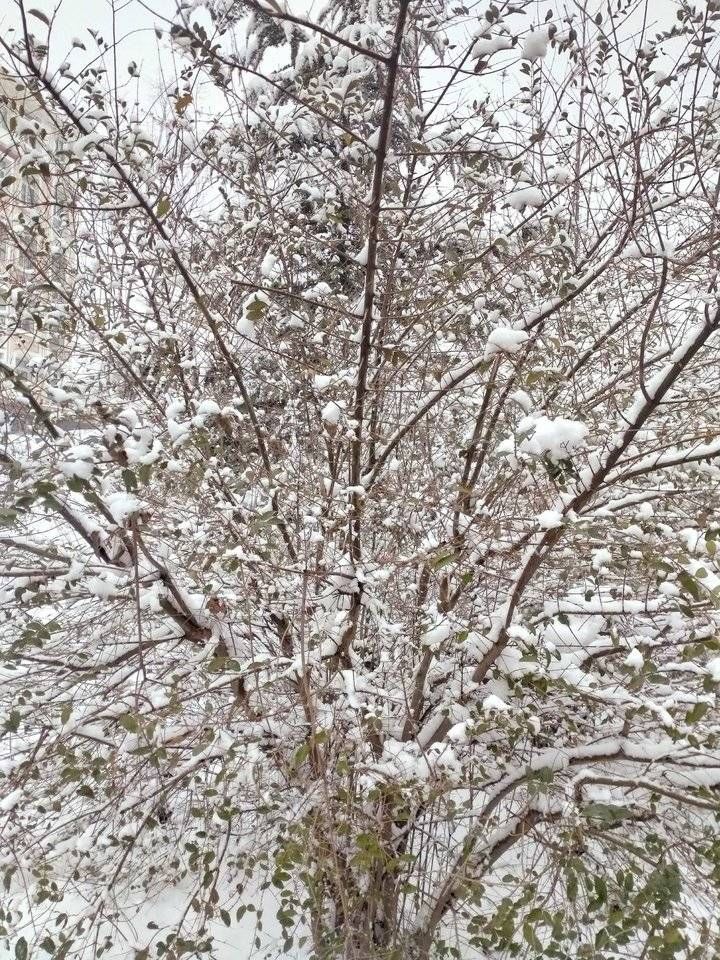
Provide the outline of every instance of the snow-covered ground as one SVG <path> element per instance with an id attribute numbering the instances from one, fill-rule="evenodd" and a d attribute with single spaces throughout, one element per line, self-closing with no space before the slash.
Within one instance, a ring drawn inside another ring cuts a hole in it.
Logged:
<path id="1" fill-rule="evenodd" d="M 110 936 L 114 944 L 101 955 L 111 960 L 134 960 L 142 950 L 149 949 L 150 956 L 156 956 L 157 943 L 171 933 L 178 933 L 178 927 L 185 913 L 186 917 L 180 936 L 188 937 L 197 934 L 199 925 L 196 914 L 185 912 L 194 891 L 189 884 L 164 891 L 155 897 L 128 898 L 122 905 L 124 919 L 103 924 L 99 933 L 94 929 L 81 956 L 94 959 L 105 936 Z M 208 921 L 206 937 L 212 937 L 212 957 L 216 960 L 234 960 L 278 956 L 282 953 L 283 941 L 275 915 L 278 905 L 270 890 L 254 894 L 251 901 L 257 909 L 246 912 L 239 921 L 233 916 L 230 928 L 219 919 Z M 51 910 L 45 905 L 35 906 L 28 913 L 28 900 L 18 888 L 2 900 L 4 909 L 17 904 L 27 916 L 23 923 L 13 931 L 11 939 L 0 939 L 0 958 L 17 958 L 16 943 L 20 937 L 40 943 L 48 936 L 59 945 L 59 932 L 64 928 L 55 921 L 63 912 L 76 919 L 93 911 L 78 897 L 70 894 Z M 305 960 L 308 950 L 296 947 L 284 955 L 291 960 Z"/>

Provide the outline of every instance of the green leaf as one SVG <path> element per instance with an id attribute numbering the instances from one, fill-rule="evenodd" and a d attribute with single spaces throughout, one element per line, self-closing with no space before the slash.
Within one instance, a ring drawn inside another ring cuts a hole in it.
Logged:
<path id="1" fill-rule="evenodd" d="M 254 322 L 261 319 L 267 308 L 267 303 L 263 300 L 257 297 L 246 305 L 245 311 L 248 318 Z"/>
<path id="2" fill-rule="evenodd" d="M 306 742 L 297 749 L 293 757 L 292 762 L 293 767 L 297 767 L 306 760 L 310 752 L 310 746 L 309 742 Z"/>
<path id="3" fill-rule="evenodd" d="M 687 723 L 695 723 L 703 717 L 709 708 L 709 704 L 705 701 L 698 701 L 686 714 L 685 719 Z"/>
<path id="4" fill-rule="evenodd" d="M 608 823 L 617 822 L 627 818 L 632 815 L 630 809 L 626 806 L 601 803 L 589 803 L 582 811 L 582 815 L 589 819 L 596 819 Z"/>
<path id="5" fill-rule="evenodd" d="M 430 565 L 433 570 L 439 570 L 453 562 L 455 558 L 455 552 L 445 554 L 441 555 L 431 561 Z"/>
<path id="6" fill-rule="evenodd" d="M 10 526 L 17 520 L 18 514 L 15 510 L 7 508 L 0 508 L 0 526 Z"/>
<path id="7" fill-rule="evenodd" d="M 41 941 L 39 945 L 42 950 L 46 952 L 51 954 L 55 952 L 56 946 L 54 942 L 51 937 L 47 936 Z"/>
<path id="8" fill-rule="evenodd" d="M 80 493 L 90 488 L 87 481 L 79 477 L 74 476 L 67 479 L 67 487 L 73 492 Z"/>
<path id="9" fill-rule="evenodd" d="M 152 472 L 152 464 L 142 464 L 139 468 L 137 472 L 137 476 L 140 482 L 147 484 L 151 478 Z"/>
<path id="10" fill-rule="evenodd" d="M 138 484 L 136 474 L 131 470 L 126 468 L 121 471 L 121 476 L 127 492 L 136 492 L 138 488 Z"/>
<path id="11" fill-rule="evenodd" d="M 140 730 L 140 726 L 136 717 L 129 713 L 125 713 L 118 718 L 119 723 L 127 732 L 136 733 Z"/>
<path id="12" fill-rule="evenodd" d="M 12 710 L 5 722 L 5 731 L 13 733 L 18 731 L 21 719 L 20 713 L 16 710 Z"/>
<path id="13" fill-rule="evenodd" d="M 27 960 L 28 952 L 27 940 L 21 936 L 15 944 L 14 953 L 16 960 Z"/>
<path id="14" fill-rule="evenodd" d="M 600 903 L 607 903 L 607 883 L 604 877 L 598 876 L 594 878 L 594 884 L 597 898 Z"/>
<path id="15" fill-rule="evenodd" d="M 43 11 L 33 8 L 27 11 L 28 15 L 30 15 L 36 18 L 42 22 L 47 26 L 51 25 L 50 24 L 50 20 L 48 16 Z"/>
<path id="16" fill-rule="evenodd" d="M 231 918 L 229 912 L 225 909 L 220 909 L 220 916 L 223 922 L 226 927 L 231 927 Z"/>
<path id="17" fill-rule="evenodd" d="M 700 600 L 700 589 L 698 584 L 694 577 L 686 572 L 684 572 L 679 575 L 678 579 L 680 583 L 686 591 L 688 593 L 696 600 Z"/>
<path id="18" fill-rule="evenodd" d="M 158 201 L 156 210 L 158 218 L 164 218 L 170 210 L 171 205 L 169 197 L 163 196 Z"/>
<path id="19" fill-rule="evenodd" d="M 680 948 L 686 943 L 686 939 L 675 924 L 669 924 L 663 932 L 663 940 L 666 945 Z"/>
<path id="20" fill-rule="evenodd" d="M 207 663 L 207 670 L 210 672 L 219 672 L 225 670 L 229 658 L 225 656 L 215 656 Z"/>
<path id="21" fill-rule="evenodd" d="M 535 932 L 534 928 L 528 923 L 524 923 L 523 928 L 523 936 L 527 943 L 535 950 L 541 953 L 543 949 L 541 943 Z"/>

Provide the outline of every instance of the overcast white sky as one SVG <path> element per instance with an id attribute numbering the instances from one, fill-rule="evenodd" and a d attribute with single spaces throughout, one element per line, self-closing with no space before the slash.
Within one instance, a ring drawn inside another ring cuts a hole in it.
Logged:
<path id="1" fill-rule="evenodd" d="M 114 35 L 119 44 L 118 58 L 124 69 L 126 61 L 131 59 L 152 69 L 157 62 L 158 46 L 153 26 L 167 22 L 166 18 L 172 18 L 177 6 L 177 0 L 58 0 L 26 0 L 26 9 L 39 9 L 53 18 L 52 46 L 54 57 L 61 58 L 67 52 L 74 37 L 89 41 L 87 28 L 99 29 L 108 42 Z M 605 8 L 606 4 L 603 0 L 535 0 L 530 9 L 535 13 L 526 18 L 528 24 L 542 23 L 548 10 L 552 10 L 557 18 L 585 6 L 592 12 Z M 636 0 L 637 13 L 633 20 L 633 26 L 642 22 L 642 10 L 647 5 L 647 25 L 660 22 L 666 27 L 674 18 L 679 0 Z M 17 28 L 19 21 L 17 0 L 0 0 L 0 33 Z M 320 10 L 325 4 L 324 0 L 288 0 L 288 8 L 302 16 Z M 479 14 L 486 8 L 483 3 L 475 5 Z M 696 6 L 704 7 L 707 0 L 696 0 Z M 38 32 L 43 29 L 41 23 L 35 19 L 35 26 Z"/>
<path id="2" fill-rule="evenodd" d="M 175 87 L 177 74 L 181 66 L 166 42 L 159 41 L 155 32 L 155 25 L 168 26 L 176 10 L 177 0 L 57 0 L 26 0 L 26 8 L 39 9 L 52 18 L 50 62 L 55 68 L 67 58 L 78 71 L 97 55 L 97 48 L 87 29 L 99 30 L 115 52 L 105 53 L 104 62 L 112 86 L 127 84 L 125 95 L 131 100 L 138 100 L 143 108 L 149 108 L 156 96 L 164 100 L 167 89 Z M 646 36 L 653 36 L 660 25 L 667 26 L 673 22 L 679 0 L 637 0 L 635 13 L 625 28 L 628 35 L 639 34 L 645 20 Z M 586 6 L 591 13 L 606 6 L 603 0 L 536 0 L 529 9 L 531 14 L 523 19 L 527 25 L 542 24 L 549 9 L 558 17 Z M 0 32 L 6 36 L 20 25 L 17 0 L 0 0 Z M 325 0 L 287 0 L 292 11 L 314 19 L 325 4 Z M 140 68 L 140 79 L 131 81 L 126 68 L 131 60 Z M 36 32 L 39 36 L 47 29 L 39 19 L 30 18 Z M 82 40 L 87 50 L 72 49 L 73 37 Z M 500 95 L 501 81 L 497 74 L 490 84 Z M 205 11 L 199 10 L 193 15 L 211 25 Z M 546 69 L 553 70 L 553 54 L 546 61 Z M 487 5 L 483 2 L 476 7 L 478 13 L 482 13 Z M 557 66 L 563 73 L 568 67 L 563 56 L 564 64 Z M 440 74 L 434 73 L 433 82 L 441 82 Z M 480 81 L 487 90 L 488 77 Z M 697 6 L 705 5 L 706 0 L 697 0 Z M 117 72 L 117 84 L 113 82 L 113 72 Z M 457 39 L 464 46 L 465 37 Z M 517 52 L 510 58 L 517 59 Z"/>
<path id="3" fill-rule="evenodd" d="M 147 5 L 138 0 L 64 0 L 54 3 L 49 0 L 26 0 L 25 8 L 39 10 L 52 18 L 52 46 L 56 55 L 66 51 L 73 37 L 88 41 L 87 28 L 99 29 L 108 42 L 113 35 L 113 21 L 117 38 L 122 41 L 124 51 L 138 60 L 145 56 L 156 57 L 156 42 L 153 28 L 154 22 L 164 16 L 172 16 L 176 5 L 174 0 L 151 0 Z M 19 23 L 18 7 L 15 0 L 0 0 L 0 30 L 4 33 L 17 27 Z M 28 21 L 39 34 L 44 29 L 39 20 L 29 17 Z M 154 17 L 152 11 L 157 11 L 158 16 Z"/>
<path id="4" fill-rule="evenodd" d="M 172 17 L 176 7 L 175 0 L 151 0 L 146 5 L 140 0 L 62 0 L 54 3 L 49 0 L 26 0 L 26 9 L 38 9 L 51 17 L 50 62 L 54 68 L 67 59 L 78 70 L 91 62 L 98 53 L 98 47 L 87 29 L 98 30 L 108 44 L 115 47 L 116 55 L 105 54 L 104 65 L 111 76 L 116 70 L 120 86 L 129 80 L 128 63 L 134 60 L 140 68 L 140 80 L 136 85 L 138 98 L 148 105 L 153 95 L 173 82 L 175 75 L 174 59 L 167 46 L 158 40 L 154 27 L 163 23 L 163 17 Z M 7 36 L 19 27 L 19 13 L 15 0 L 0 0 L 0 32 Z M 39 19 L 29 16 L 28 23 L 37 35 L 41 36 L 47 29 Z M 76 38 L 86 46 L 86 51 L 71 46 Z"/>

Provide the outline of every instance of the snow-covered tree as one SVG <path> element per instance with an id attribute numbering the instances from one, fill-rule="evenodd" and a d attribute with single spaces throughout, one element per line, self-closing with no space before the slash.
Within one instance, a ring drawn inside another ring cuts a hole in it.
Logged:
<path id="1" fill-rule="evenodd" d="M 21 328 L 49 341 L 29 362 L 0 364 L 5 415 L 2 444 L 0 817 L 4 884 L 0 930 L 17 956 L 215 956 L 252 927 L 250 941 L 230 955 L 427 960 L 432 957 L 709 958 L 720 951 L 717 904 L 720 887 L 720 654 L 720 399 L 718 3 L 579 3 L 570 14 L 530 0 L 463 6 L 432 0 L 332 0 L 319 13 L 263 0 L 180 3 L 173 19 L 143 15 L 160 40 L 159 69 L 122 61 L 128 46 L 92 27 L 67 53 L 53 48 L 56 18 L 18 0 L 13 30 L 0 37 L 0 107 L 13 155 L 0 181 L 3 337 Z M 161 904 L 166 897 L 179 908 L 172 918 L 128 925 L 139 899 Z"/>

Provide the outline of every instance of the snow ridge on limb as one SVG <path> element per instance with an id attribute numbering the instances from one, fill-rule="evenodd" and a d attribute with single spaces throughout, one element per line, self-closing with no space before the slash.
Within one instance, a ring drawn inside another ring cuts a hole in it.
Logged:
<path id="1" fill-rule="evenodd" d="M 561 522 L 536 535 L 535 542 L 528 546 L 513 578 L 513 584 L 504 603 L 491 615 L 492 627 L 489 635 L 492 645 L 477 665 L 473 674 L 473 682 L 481 683 L 509 640 L 507 631 L 523 593 L 547 556 L 562 537 L 563 526 L 562 521 L 583 509 L 603 486 L 608 477 L 643 426 L 681 376 L 688 365 L 720 325 L 720 308 L 712 318 L 697 326 L 690 337 L 677 349 L 666 366 L 647 386 L 647 395 L 640 391 L 628 410 L 621 417 L 622 433 L 602 457 L 597 468 L 586 471 L 579 479 L 580 490 L 573 496 L 559 500 L 557 514 Z"/>

